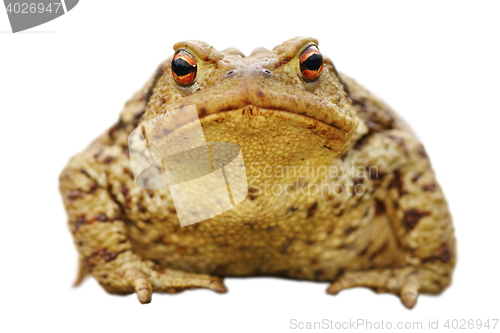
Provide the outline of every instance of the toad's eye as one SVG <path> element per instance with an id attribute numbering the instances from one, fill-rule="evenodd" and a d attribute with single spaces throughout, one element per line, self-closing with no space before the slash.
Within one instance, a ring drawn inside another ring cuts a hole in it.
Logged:
<path id="1" fill-rule="evenodd" d="M 310 82 L 317 80 L 320 76 L 323 68 L 323 58 L 320 52 L 316 46 L 312 45 L 305 49 L 300 56 L 299 60 L 300 66 L 300 70 L 302 77 L 305 81 Z"/>
<path id="2" fill-rule="evenodd" d="M 183 50 L 178 50 L 175 54 L 172 61 L 171 67 L 173 76 L 175 80 L 179 85 L 186 86 L 192 84 L 195 80 L 197 69 L 196 61 L 194 57 L 189 53 Z"/>

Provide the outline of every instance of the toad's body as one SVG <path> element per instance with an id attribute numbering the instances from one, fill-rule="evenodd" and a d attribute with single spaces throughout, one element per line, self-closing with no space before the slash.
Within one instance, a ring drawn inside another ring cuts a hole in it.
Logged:
<path id="1" fill-rule="evenodd" d="M 318 42 L 310 38 L 294 38 L 270 51 L 258 49 L 249 57 L 242 57 L 235 49 L 220 53 L 204 43 L 191 41 L 176 44 L 174 48 L 189 57 L 197 65 L 193 76 L 175 77 L 170 60 L 162 64 L 153 78 L 126 105 L 117 123 L 86 150 L 73 158 L 61 175 L 61 190 L 69 218 L 70 228 L 80 255 L 82 274 L 90 272 L 107 291 L 114 293 L 137 292 L 140 302 L 150 302 L 152 291 L 173 292 L 195 287 L 205 287 L 221 292 L 226 289 L 217 276 L 241 276 L 264 275 L 333 282 L 327 292 L 334 293 L 353 286 L 365 286 L 380 291 L 398 294 L 407 307 L 413 307 L 419 292 L 438 293 L 449 285 L 455 261 L 455 242 L 450 214 L 423 147 L 413 133 L 386 105 L 349 78 L 338 74 L 329 60 L 312 76 L 300 65 L 305 61 L 304 50 Z M 196 106 L 207 142 L 231 142 L 239 145 L 245 162 L 248 182 L 248 197 L 232 210 L 202 222 L 181 228 L 169 190 L 147 190 L 136 185 L 129 161 L 127 139 L 132 129 L 157 116 L 188 105 Z"/>

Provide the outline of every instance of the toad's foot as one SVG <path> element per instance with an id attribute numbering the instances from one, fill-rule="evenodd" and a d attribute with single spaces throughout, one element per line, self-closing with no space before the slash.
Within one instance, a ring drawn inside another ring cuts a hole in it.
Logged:
<path id="1" fill-rule="evenodd" d="M 197 274 L 170 269 L 160 268 L 153 264 L 148 264 L 143 262 L 140 268 L 136 267 L 132 267 L 128 268 L 124 267 L 108 273 L 100 274 L 92 273 L 107 292 L 114 294 L 129 294 L 135 292 L 141 304 L 146 304 L 151 302 L 153 292 L 177 293 L 186 289 L 205 288 L 215 291 L 222 294 L 228 290 L 223 283 L 221 278 L 212 276 L 205 274 Z"/>
<path id="2" fill-rule="evenodd" d="M 332 294 L 336 294 L 342 290 L 354 287 L 368 287 L 379 293 L 385 292 L 392 293 L 399 296 L 404 306 L 410 309 L 414 307 L 419 293 L 427 293 L 436 294 L 442 291 L 449 283 L 449 278 L 445 275 L 441 275 L 432 270 L 427 268 L 406 267 L 404 268 L 390 269 L 390 268 L 365 271 L 351 272 L 347 272 L 342 275 L 327 288 L 327 293 Z"/>

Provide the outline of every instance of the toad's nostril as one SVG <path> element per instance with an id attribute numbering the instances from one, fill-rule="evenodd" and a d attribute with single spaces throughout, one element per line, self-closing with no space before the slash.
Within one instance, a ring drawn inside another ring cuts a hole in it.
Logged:
<path id="1" fill-rule="evenodd" d="M 269 69 L 263 69 L 262 71 L 265 77 L 270 77 L 272 73 Z"/>
<path id="2" fill-rule="evenodd" d="M 226 74 L 225 76 L 227 77 L 231 76 L 236 72 L 233 70 L 229 70 Z"/>

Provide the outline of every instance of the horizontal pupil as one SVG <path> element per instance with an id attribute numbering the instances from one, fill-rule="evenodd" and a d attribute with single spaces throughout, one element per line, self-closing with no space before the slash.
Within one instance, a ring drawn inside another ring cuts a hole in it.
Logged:
<path id="1" fill-rule="evenodd" d="M 175 74 L 180 77 L 183 76 L 187 75 L 196 71 L 196 67 L 189 64 L 186 60 L 181 58 L 178 58 L 174 60 L 172 64 L 172 68 Z"/>
<path id="2" fill-rule="evenodd" d="M 322 56 L 319 54 L 315 53 L 310 56 L 301 64 L 301 68 L 303 69 L 310 70 L 317 70 L 322 66 L 323 62 Z"/>

